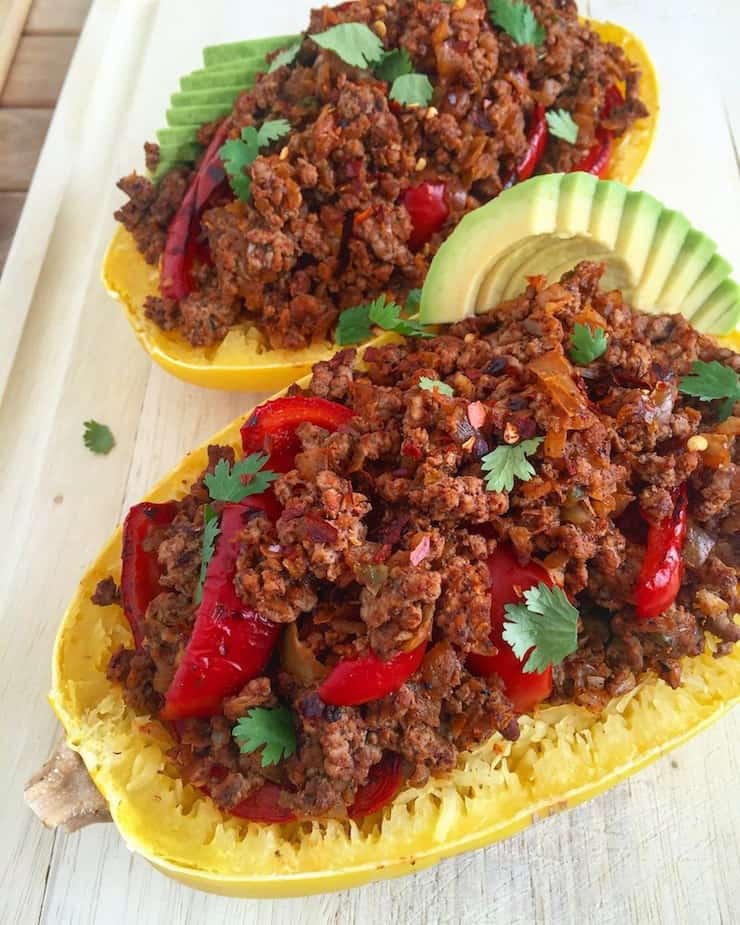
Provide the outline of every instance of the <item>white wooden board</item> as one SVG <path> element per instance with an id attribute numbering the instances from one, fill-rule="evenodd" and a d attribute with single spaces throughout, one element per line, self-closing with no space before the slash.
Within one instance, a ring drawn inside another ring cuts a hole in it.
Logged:
<path id="1" fill-rule="evenodd" d="M 589 804 L 544 822 L 505 843 L 443 864 L 422 874 L 342 894 L 287 901 L 234 901 L 198 894 L 170 882 L 128 853 L 112 826 L 99 826 L 70 837 L 45 831 L 22 803 L 22 784 L 45 758 L 58 730 L 46 703 L 51 648 L 58 620 L 86 564 L 128 506 L 193 445 L 253 404 L 256 396 L 205 392 L 168 378 L 148 361 L 98 282 L 98 267 L 117 202 L 113 181 L 140 161 L 140 143 L 153 135 L 180 74 L 197 66 L 205 43 L 295 31 L 305 25 L 309 3 L 298 0 L 267 4 L 241 0 L 96 0 L 60 103 L 0 290 L 0 388 L 6 370 L 9 382 L 0 409 L 0 506 L 5 539 L 0 563 L 0 800 L 0 923 L 152 925 L 266 923 L 271 925 L 457 923 L 681 923 L 727 925 L 740 921 L 740 716 L 737 712 L 689 745 Z M 583 13 L 623 23 L 646 40 L 662 78 L 663 108 L 658 140 L 638 184 L 687 214 L 718 241 L 726 257 L 740 266 L 738 161 L 731 133 L 740 141 L 740 86 L 736 46 L 740 20 L 738 0 L 592 0 Z M 91 416 L 112 424 L 118 445 L 110 457 L 96 458 L 81 447 L 82 421 Z"/>

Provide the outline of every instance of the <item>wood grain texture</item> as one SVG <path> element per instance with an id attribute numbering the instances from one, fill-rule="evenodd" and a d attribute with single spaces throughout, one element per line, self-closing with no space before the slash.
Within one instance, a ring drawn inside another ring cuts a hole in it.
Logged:
<path id="1" fill-rule="evenodd" d="M 25 192 L 0 192 L 0 273 L 1 275 L 10 246 L 26 197 Z"/>
<path id="2" fill-rule="evenodd" d="M 596 800 L 565 814 L 547 819 L 507 842 L 441 864 L 419 875 L 341 894 L 286 901 L 234 901 L 196 893 L 163 878 L 126 849 L 113 826 L 98 826 L 71 837 L 44 831 L 21 803 L 22 782 L 47 758 L 57 727 L 45 703 L 49 654 L 60 615 L 83 569 L 124 511 L 189 448 L 254 403 L 258 396 L 199 392 L 153 369 L 97 280 L 98 264 L 111 224 L 114 179 L 140 162 L 140 144 L 155 129 L 180 73 L 197 66 L 201 45 L 248 35 L 288 32 L 306 23 L 309 0 L 289 0 L 263 8 L 257 24 L 242 0 L 212 0 L 207 18 L 197 6 L 171 0 L 96 0 L 38 172 L 0 291 L 3 349 L 16 359 L 0 409 L 0 446 L 4 447 L 0 503 L 11 539 L 0 558 L 0 735 L 8 747 L 0 761 L 0 788 L 6 861 L 0 870 L 0 923 L 175 925 L 325 925 L 458 925 L 556 923 L 729 925 L 738 921 L 740 878 L 738 779 L 740 775 L 740 715 L 736 712 L 692 743 Z M 740 181 L 730 131 L 738 129 L 735 35 L 740 34 L 740 12 L 734 0 L 675 0 L 669 5 L 633 0 L 590 0 L 591 15 L 624 23 L 642 36 L 657 61 L 663 89 L 663 114 L 655 149 L 639 184 L 680 209 L 716 238 L 729 260 L 740 264 L 736 219 L 740 205 Z M 118 444 L 109 457 L 92 457 L 81 445 L 82 421 L 91 415 L 112 425 Z"/>
<path id="3" fill-rule="evenodd" d="M 0 107 L 53 107 L 57 101 L 77 41 L 76 36 L 62 35 L 25 35 L 21 39 L 0 99 Z"/>
<path id="4" fill-rule="evenodd" d="M 80 33 L 91 4 L 91 0 L 34 0 L 25 25 L 25 33 L 30 35 L 47 34 L 65 34 L 76 35 Z"/>
<path id="5" fill-rule="evenodd" d="M 0 0 L 0 92 L 2 91 L 19 43 L 31 4 L 31 0 Z"/>
<path id="6" fill-rule="evenodd" d="M 52 116 L 52 109 L 0 109 L 0 192 L 14 191 L 21 192 L 28 189 Z"/>

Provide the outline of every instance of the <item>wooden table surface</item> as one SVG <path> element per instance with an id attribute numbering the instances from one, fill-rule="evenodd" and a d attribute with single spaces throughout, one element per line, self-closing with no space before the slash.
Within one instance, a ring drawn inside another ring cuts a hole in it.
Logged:
<path id="1" fill-rule="evenodd" d="M 169 881 L 127 851 L 113 826 L 96 826 L 71 837 L 45 830 L 22 803 L 22 785 L 44 760 L 59 731 L 46 702 L 51 649 L 58 622 L 81 574 L 126 508 L 189 449 L 255 403 L 256 395 L 211 393 L 179 383 L 151 365 L 136 343 L 120 311 L 103 293 L 97 272 L 119 198 L 113 180 L 140 162 L 140 143 L 157 128 L 178 75 L 197 66 L 202 44 L 297 30 L 305 24 L 308 2 L 297 0 L 256 6 L 239 0 L 211 0 L 205 16 L 202 5 L 173 0 L 95 0 L 49 133 L 0 287 L 0 388 L 8 379 L 0 409 L 0 445 L 4 451 L 0 496 L 6 539 L 0 561 L 1 806 L 0 922 L 9 925 L 111 923 L 272 923 L 278 925 L 381 923 L 385 924 L 573 922 L 728 925 L 740 921 L 740 710 L 686 746 L 594 801 L 541 823 L 507 842 L 441 864 L 419 875 L 342 894 L 283 901 L 236 901 L 198 894 Z M 738 0 L 683 0 L 649 4 L 641 0 L 590 0 L 582 12 L 623 23 L 645 39 L 662 77 L 663 105 L 657 144 L 637 185 L 687 213 L 696 225 L 712 234 L 732 263 L 740 264 L 740 183 L 735 140 L 740 141 L 740 96 L 736 44 L 740 23 Z M 108 457 L 94 457 L 82 447 L 82 422 L 91 417 L 111 424 L 118 444 Z"/>
<path id="2" fill-rule="evenodd" d="M 0 0 L 0 274 L 4 264 L 58 97 L 91 0 Z"/>

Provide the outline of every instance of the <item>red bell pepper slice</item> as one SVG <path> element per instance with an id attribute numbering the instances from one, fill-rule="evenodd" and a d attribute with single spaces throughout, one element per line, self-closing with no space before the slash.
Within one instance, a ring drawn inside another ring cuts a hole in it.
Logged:
<path id="1" fill-rule="evenodd" d="M 541 104 L 536 104 L 533 110 L 528 140 L 528 148 L 516 168 L 516 176 L 519 181 L 523 181 L 532 176 L 544 153 L 548 141 L 549 133 L 547 124 L 545 107 Z"/>
<path id="2" fill-rule="evenodd" d="M 403 779 L 401 758 L 397 753 L 386 752 L 380 762 L 373 766 L 370 770 L 367 782 L 357 790 L 353 804 L 348 809 L 349 818 L 358 819 L 378 811 L 395 797 L 400 789 Z M 229 811 L 232 815 L 251 821 L 265 823 L 283 823 L 293 821 L 297 818 L 294 812 L 282 804 L 281 797 L 286 790 L 273 782 L 268 782 Z"/>
<path id="3" fill-rule="evenodd" d="M 231 126 L 229 120 L 225 120 L 214 135 L 202 159 L 199 167 L 169 227 L 162 261 L 161 280 L 161 289 L 164 296 L 179 301 L 189 294 L 192 287 L 190 271 L 198 246 L 196 241 L 200 226 L 201 215 L 211 196 L 225 181 L 225 171 L 219 152 L 227 138 Z"/>
<path id="4" fill-rule="evenodd" d="M 474 653 L 468 656 L 467 667 L 476 674 L 483 676 L 496 674 L 503 680 L 506 693 L 516 712 L 525 713 L 550 695 L 552 688 L 552 668 L 548 667 L 545 671 L 530 673 L 523 671 L 529 652 L 520 661 L 503 637 L 506 604 L 519 602 L 524 591 L 542 582 L 551 587 L 552 580 L 544 567 L 532 561 L 522 567 L 510 546 L 498 546 L 488 561 L 491 583 L 491 640 L 498 650 L 497 655 L 489 656 Z"/>
<path id="5" fill-rule="evenodd" d="M 300 449 L 300 442 L 296 432 L 298 425 L 305 422 L 313 424 L 331 432 L 336 431 L 354 417 L 354 411 L 347 407 L 320 397 L 291 396 L 267 402 L 256 409 L 241 428 L 242 445 L 246 455 L 258 452 L 269 453 L 269 466 L 273 471 L 288 472 L 294 467 L 295 455 Z"/>
<path id="6" fill-rule="evenodd" d="M 592 174 L 601 178 L 605 177 L 611 157 L 613 146 L 613 133 L 599 126 L 596 131 L 596 142 L 582 160 L 572 168 L 570 172 L 583 172 Z M 613 110 L 624 103 L 624 98 L 617 86 L 612 86 L 607 90 L 604 106 L 602 110 L 602 118 L 606 119 L 610 116 Z"/>
<path id="7" fill-rule="evenodd" d="M 685 484 L 678 490 L 673 514 L 658 525 L 649 524 L 645 555 L 639 576 L 634 596 L 638 618 L 649 619 L 660 615 L 673 604 L 679 591 L 684 570 L 682 552 L 686 535 L 688 498 Z"/>
<path id="8" fill-rule="evenodd" d="M 412 230 L 408 244 L 410 249 L 415 252 L 420 250 L 430 240 L 432 236 L 442 228 L 449 215 L 449 208 L 445 198 L 446 184 L 441 182 L 437 183 L 425 181 L 415 187 L 411 187 L 404 192 L 401 198 L 402 203 L 406 208 L 411 218 Z"/>
<path id="9" fill-rule="evenodd" d="M 243 527 L 244 517 L 256 504 L 225 504 L 221 517 L 221 528 L 214 555 L 208 566 L 201 601 L 190 640 L 166 695 L 162 718 L 169 720 L 210 716 L 219 712 L 223 698 L 234 695 L 249 681 L 262 671 L 272 652 L 279 636 L 280 627 L 251 610 L 237 596 L 234 584 L 237 551 L 234 539 Z"/>
<path id="10" fill-rule="evenodd" d="M 318 688 L 318 694 L 325 703 L 337 706 L 355 706 L 379 699 L 397 690 L 418 669 L 426 650 L 426 642 L 410 651 L 403 652 L 387 661 L 382 661 L 373 653 L 354 659 L 346 659 L 339 662 Z"/>
<path id="11" fill-rule="evenodd" d="M 141 625 L 144 619 L 149 603 L 163 590 L 160 584 L 161 570 L 158 562 L 156 549 L 145 549 L 146 541 L 155 529 L 165 528 L 171 524 L 177 512 L 177 502 L 158 504 L 144 502 L 131 508 L 125 520 L 123 531 L 122 556 L 121 597 L 123 610 L 131 628 L 136 646 L 140 646 L 142 639 Z"/>

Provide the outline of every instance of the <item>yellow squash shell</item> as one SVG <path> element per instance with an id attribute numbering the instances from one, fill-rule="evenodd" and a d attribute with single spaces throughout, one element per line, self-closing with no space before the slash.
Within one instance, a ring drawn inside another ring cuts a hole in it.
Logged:
<path id="1" fill-rule="evenodd" d="M 322 341 L 300 351 L 270 350 L 258 330 L 245 324 L 234 326 L 220 344 L 212 347 L 194 347 L 177 332 L 165 332 L 144 315 L 143 305 L 148 295 L 159 295 L 159 269 L 147 264 L 136 248 L 133 238 L 120 226 L 114 234 L 103 262 L 102 275 L 105 287 L 120 303 L 137 337 L 151 358 L 170 373 L 193 384 L 217 389 L 267 391 L 280 389 L 309 372 L 313 364 L 331 357 L 337 345 Z M 659 107 L 657 78 L 649 57 L 642 43 L 633 35 L 615 24 L 590 21 L 590 25 L 604 40 L 620 46 L 628 57 L 641 71 L 641 96 L 651 115 L 638 122 L 615 146 L 607 178 L 630 184 L 638 173 L 649 151 L 656 129 Z"/>
<path id="2" fill-rule="evenodd" d="M 51 704 L 66 730 L 70 746 L 80 753 L 128 846 L 165 873 L 189 886 L 230 896 L 283 897 L 345 889 L 375 880 L 414 872 L 452 855 L 493 843 L 546 816 L 597 795 L 714 722 L 740 699 L 740 646 L 729 656 L 715 660 L 710 652 L 684 662 L 682 686 L 675 691 L 656 678 L 645 679 L 633 692 L 612 701 L 601 716 L 572 705 L 542 708 L 535 716 L 521 718 L 522 737 L 513 745 L 497 735 L 476 750 L 462 754 L 455 772 L 420 789 L 404 789 L 385 810 L 358 823 L 334 821 L 280 825 L 250 824 L 222 813 L 210 799 L 183 782 L 166 756 L 173 742 L 157 718 L 137 716 L 124 704 L 120 689 L 106 679 L 106 665 L 116 648 L 132 641 L 122 610 L 118 606 L 97 607 L 89 600 L 98 581 L 108 575 L 120 576 L 121 532 L 119 528 L 82 580 L 60 628 L 54 652 Z M 206 445 L 188 455 L 146 498 L 156 502 L 180 496 L 206 465 Z M 240 418 L 208 442 L 240 447 Z"/>

